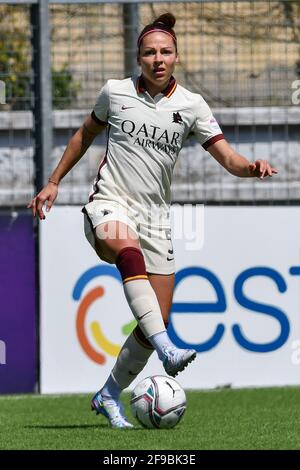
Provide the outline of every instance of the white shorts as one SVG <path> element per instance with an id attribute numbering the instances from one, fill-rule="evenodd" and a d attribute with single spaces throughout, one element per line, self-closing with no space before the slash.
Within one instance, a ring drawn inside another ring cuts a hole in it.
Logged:
<path id="1" fill-rule="evenodd" d="M 104 256 L 96 250 L 95 229 L 97 226 L 110 221 L 119 221 L 125 224 L 132 230 L 139 242 L 142 253 L 143 253 L 147 272 L 155 274 L 169 275 L 175 273 L 175 265 L 173 247 L 171 239 L 171 230 L 169 226 L 165 227 L 157 226 L 141 222 L 137 213 L 126 208 L 114 201 L 94 200 L 84 206 L 82 211 L 84 214 L 84 230 L 87 239 L 102 260 L 112 264 L 112 260 Z"/>

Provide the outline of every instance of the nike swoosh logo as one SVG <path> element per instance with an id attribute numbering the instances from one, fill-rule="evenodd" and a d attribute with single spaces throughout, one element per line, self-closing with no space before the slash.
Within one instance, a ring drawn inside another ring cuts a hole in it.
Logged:
<path id="1" fill-rule="evenodd" d="M 134 107 L 128 106 L 130 107 L 122 105 L 121 109 L 124 110 L 131 109 L 136 108 Z"/>
<path id="2" fill-rule="evenodd" d="M 141 320 L 142 319 L 151 312 L 153 311 L 151 310 L 150 310 L 144 314 L 140 317 L 137 319 Z"/>
<path id="3" fill-rule="evenodd" d="M 174 259 L 174 257 L 172 258 L 167 257 L 167 261 L 173 261 Z"/>

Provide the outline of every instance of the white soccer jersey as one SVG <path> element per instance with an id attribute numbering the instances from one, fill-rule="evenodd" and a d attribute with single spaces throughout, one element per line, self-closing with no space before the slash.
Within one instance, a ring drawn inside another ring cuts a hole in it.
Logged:
<path id="1" fill-rule="evenodd" d="M 210 144 L 224 138 L 221 130 L 205 100 L 198 94 L 192 93 L 178 84 L 173 77 L 165 90 L 152 98 L 146 90 L 141 76 L 137 78 L 129 78 L 122 80 L 109 80 L 100 92 L 92 114 L 93 119 L 99 124 L 108 123 L 107 147 L 105 156 L 101 164 L 94 185 L 90 201 L 97 199 L 115 201 L 125 206 L 133 206 L 141 212 L 154 205 L 159 206 L 161 211 L 168 213 L 170 204 L 170 190 L 173 170 L 179 153 L 187 137 L 192 133 L 206 150 Z"/>

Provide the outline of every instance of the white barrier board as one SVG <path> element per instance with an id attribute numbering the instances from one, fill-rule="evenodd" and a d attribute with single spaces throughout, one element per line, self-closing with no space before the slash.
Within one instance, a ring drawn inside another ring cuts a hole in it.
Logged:
<path id="1" fill-rule="evenodd" d="M 252 386 L 269 386 L 300 383 L 300 207 L 254 207 L 206 207 L 195 228 L 198 235 L 204 234 L 204 243 L 191 251 L 186 239 L 175 237 L 176 279 L 170 334 L 175 344 L 196 348 L 199 352 L 196 360 L 177 378 L 184 388 L 210 388 L 227 385 L 235 387 Z M 44 393 L 92 392 L 100 388 L 108 376 L 133 319 L 125 298 L 117 269 L 99 260 L 86 240 L 83 231 L 83 218 L 80 207 L 55 207 L 40 225 L 41 234 L 41 389 Z M 140 377 L 164 372 L 155 352 Z M 172 206 L 173 221 L 182 220 L 183 206 Z M 191 222 L 185 219 L 185 228 Z M 192 213 L 191 207 L 186 214 Z"/>

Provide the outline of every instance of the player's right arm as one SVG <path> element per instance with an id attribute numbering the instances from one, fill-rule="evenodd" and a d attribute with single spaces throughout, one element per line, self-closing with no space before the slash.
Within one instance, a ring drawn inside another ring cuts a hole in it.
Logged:
<path id="1" fill-rule="evenodd" d="M 100 124 L 94 120 L 91 116 L 88 116 L 82 125 L 71 138 L 57 166 L 51 175 L 47 184 L 30 202 L 27 207 L 32 209 L 33 216 L 38 216 L 41 220 L 45 219 L 45 215 L 43 209 L 44 204 L 47 203 L 46 211 L 48 212 L 51 208 L 57 196 L 59 183 L 62 179 L 83 156 L 92 143 L 96 136 L 102 132 L 106 128 L 107 124 L 103 123 Z"/>

